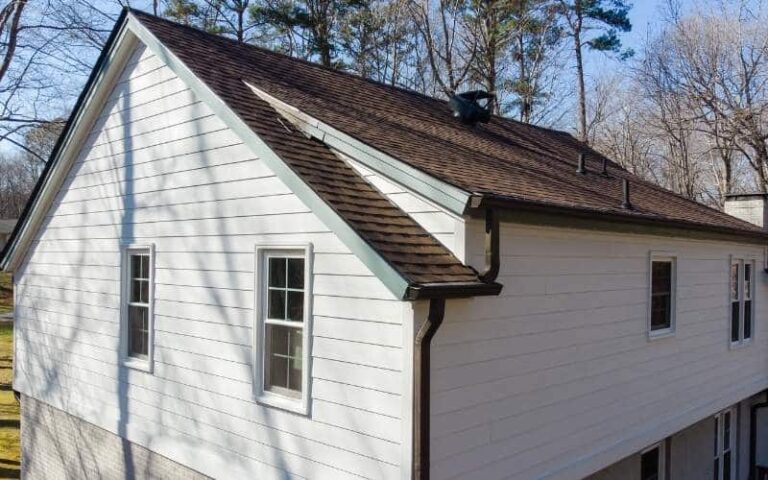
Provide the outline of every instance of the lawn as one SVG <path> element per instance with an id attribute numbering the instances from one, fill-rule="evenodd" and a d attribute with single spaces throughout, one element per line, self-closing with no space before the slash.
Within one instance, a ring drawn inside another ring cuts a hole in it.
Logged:
<path id="1" fill-rule="evenodd" d="M 20 425 L 19 406 L 14 397 L 12 389 L 13 323 L 0 323 L 0 478 L 20 478 L 20 472 L 19 429 Z M 10 275 L 0 273 L 0 314 L 7 312 L 12 310 L 12 287 L 10 283 Z"/>
<path id="2" fill-rule="evenodd" d="M 11 279 L 11 275 L 6 273 L 0 273 L 0 315 L 10 312 L 13 308 L 13 292 Z"/>

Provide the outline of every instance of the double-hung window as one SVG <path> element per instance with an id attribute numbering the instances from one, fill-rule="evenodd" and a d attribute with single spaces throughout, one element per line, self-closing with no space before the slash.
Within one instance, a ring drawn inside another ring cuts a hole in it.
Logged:
<path id="1" fill-rule="evenodd" d="M 264 403 L 306 413 L 308 406 L 309 370 L 308 365 L 309 354 L 310 290 L 310 247 L 298 247 L 257 248 L 257 313 L 255 360 L 258 375 L 256 395 Z"/>
<path id="2" fill-rule="evenodd" d="M 729 409 L 717 414 L 714 418 L 714 463 L 713 468 L 714 476 L 714 480 L 731 480 L 735 479 L 735 461 L 737 456 L 735 452 L 735 409 Z"/>
<path id="3" fill-rule="evenodd" d="M 675 257 L 651 255 L 650 269 L 649 330 L 650 337 L 672 333 L 674 329 L 674 322 L 676 301 L 675 297 L 676 285 L 676 262 Z"/>
<path id="4" fill-rule="evenodd" d="M 641 455 L 641 471 L 640 480 L 665 480 L 665 445 L 663 441 L 643 451 Z"/>
<path id="5" fill-rule="evenodd" d="M 732 259 L 730 269 L 730 339 L 733 344 L 745 343 L 751 340 L 753 335 L 754 311 L 753 299 L 754 293 L 754 262 L 750 260 L 738 259 Z"/>
<path id="6" fill-rule="evenodd" d="M 122 322 L 121 328 L 122 336 L 122 346 L 124 362 L 130 366 L 150 371 L 151 367 L 153 344 L 153 306 L 154 258 L 152 246 L 134 246 L 124 248 L 123 255 L 123 284 L 122 293 L 123 303 L 121 312 Z"/>

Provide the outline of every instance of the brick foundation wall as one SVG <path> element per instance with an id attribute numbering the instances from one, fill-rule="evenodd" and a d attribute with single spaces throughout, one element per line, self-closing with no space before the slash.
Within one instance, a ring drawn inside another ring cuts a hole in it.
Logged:
<path id="1" fill-rule="evenodd" d="M 21 395 L 21 432 L 22 476 L 25 480 L 92 479 L 104 480 L 149 479 L 168 479 L 203 480 L 209 478 L 147 449 L 127 441 L 112 433 L 30 397 Z"/>

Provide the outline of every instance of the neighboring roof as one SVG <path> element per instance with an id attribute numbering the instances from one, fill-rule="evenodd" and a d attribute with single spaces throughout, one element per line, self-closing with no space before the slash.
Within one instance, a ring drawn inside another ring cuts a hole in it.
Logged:
<path id="1" fill-rule="evenodd" d="M 0 234 L 7 234 L 12 232 L 18 220 L 14 219 L 0 219 Z"/>
<path id="2" fill-rule="evenodd" d="M 132 11 L 141 22 L 169 48 L 222 95 L 238 96 L 240 111 L 247 111 L 252 100 L 240 84 L 245 81 L 307 114 L 421 171 L 472 194 L 492 198 L 495 205 L 550 207 L 559 211 L 581 211 L 624 220 L 656 223 L 765 237 L 765 233 L 755 226 L 641 180 L 612 162 L 608 162 L 609 175 L 576 173 L 578 153 L 586 152 L 588 171 L 601 171 L 603 157 L 566 133 L 532 126 L 495 116 L 488 124 L 472 127 L 464 125 L 454 118 L 447 102 L 378 83 L 173 23 L 138 11 Z M 632 211 L 622 208 L 622 178 L 632 179 Z"/>

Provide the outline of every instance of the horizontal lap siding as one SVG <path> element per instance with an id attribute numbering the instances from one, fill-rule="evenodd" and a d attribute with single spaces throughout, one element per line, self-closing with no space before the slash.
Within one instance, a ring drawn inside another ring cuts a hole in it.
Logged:
<path id="1" fill-rule="evenodd" d="M 123 427 L 128 437 L 175 460 L 221 478 L 285 478 L 400 478 L 404 303 L 398 301 L 347 248 L 158 58 L 139 48 L 120 79 L 47 216 L 25 262 L 17 273 L 16 388 L 114 432 Z M 253 401 L 252 338 L 254 291 L 254 244 L 277 242 L 314 245 L 313 401 L 310 418 L 258 405 Z M 156 244 L 155 335 L 154 374 L 120 368 L 118 360 L 120 279 L 120 244 L 125 241 Z M 121 409 L 128 424 L 118 427 Z"/>
<path id="2" fill-rule="evenodd" d="M 500 297 L 448 302 L 446 319 L 433 342 L 433 474 L 436 479 L 481 478 L 485 479 L 580 478 L 621 459 L 658 440 L 768 386 L 768 318 L 766 285 L 759 268 L 757 279 L 755 342 L 745 348 L 729 349 L 728 256 L 750 255 L 762 266 L 763 249 L 733 244 L 563 230 L 551 228 L 504 225 L 502 232 L 502 267 L 499 280 L 505 287 Z M 647 341 L 648 254 L 653 250 L 677 254 L 677 331 L 673 337 Z M 478 263 L 482 254 L 480 229 L 475 227 L 469 243 Z"/>

